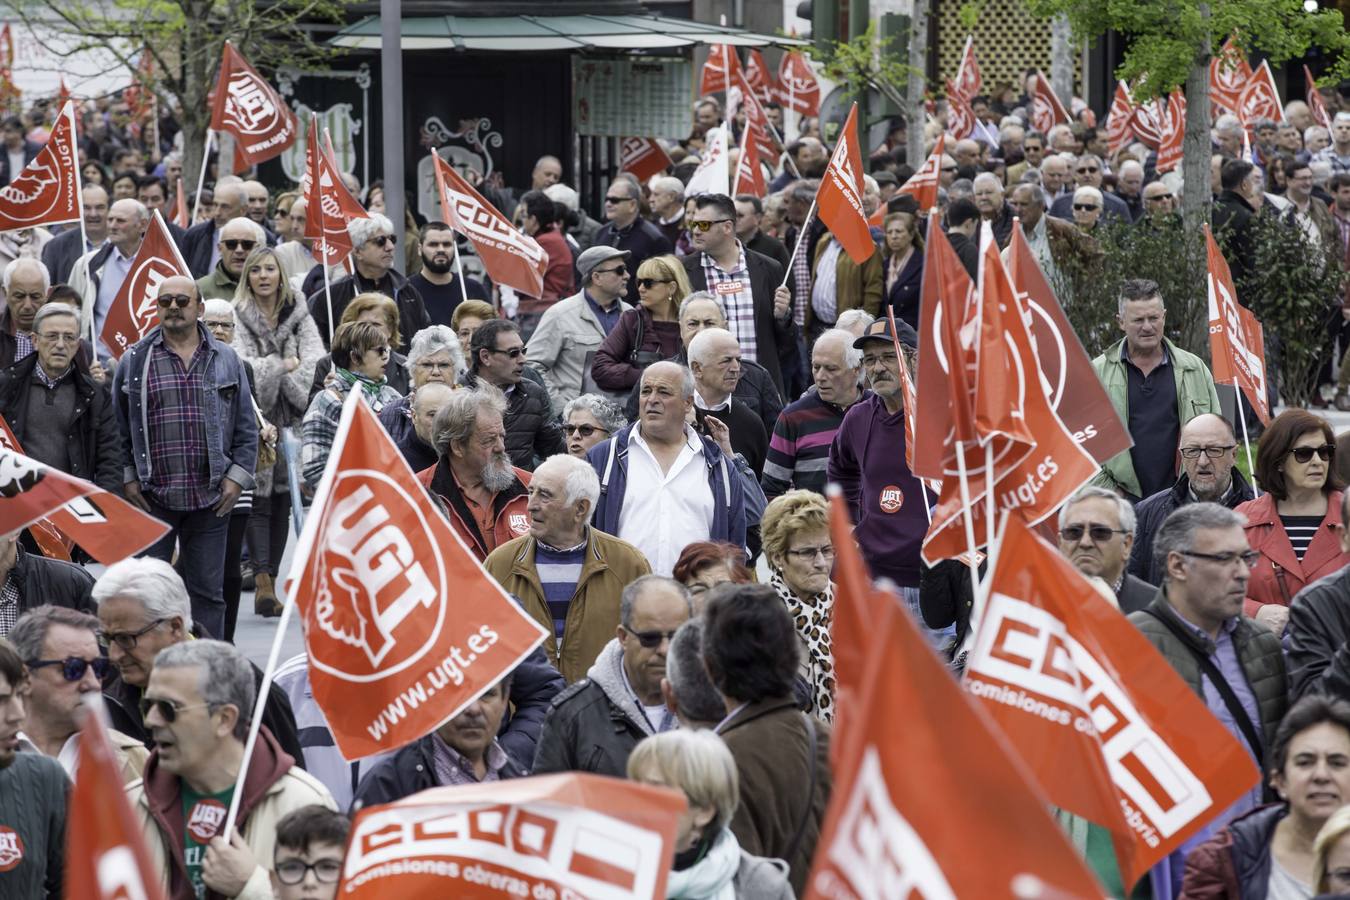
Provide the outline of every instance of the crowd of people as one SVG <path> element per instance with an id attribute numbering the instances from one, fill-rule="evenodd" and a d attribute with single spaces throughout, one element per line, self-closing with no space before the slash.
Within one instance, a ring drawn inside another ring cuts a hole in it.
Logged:
<path id="1" fill-rule="evenodd" d="M 832 788 L 834 558 L 826 485 L 839 485 L 871 576 L 888 580 L 957 674 L 972 629 L 973 581 L 966 561 L 926 566 L 919 555 L 934 497 L 908 468 L 902 364 L 918 350 L 925 237 L 940 227 L 973 277 L 983 223 L 1005 248 L 1017 223 L 1046 274 L 1092 259 L 1101 222 L 1146 229 L 1176 215 L 1183 190 L 1205 190 L 1239 290 L 1253 263 L 1249 221 L 1273 215 L 1340 260 L 1350 255 L 1350 110 L 1337 112 L 1330 134 L 1295 100 L 1280 123 L 1256 122 L 1248 157 L 1236 118 L 1220 115 L 1213 128 L 1214 184 L 1187 187 L 1141 144 L 1110 152 L 1090 113 L 1041 135 L 1012 91 L 974 105 L 999 142 L 953 141 L 940 167 L 939 211 L 931 216 L 899 189 L 912 173 L 901 123 L 871 155 L 863 202 L 878 252 L 859 265 L 810 208 L 830 155 L 814 118 L 798 121 L 764 196 L 684 192 L 711 128 L 728 127 L 717 97 L 697 103 L 691 138 L 669 148 L 675 165 L 644 183 L 622 171 L 608 181 L 601 210 L 583 210 L 558 157 L 541 157 L 523 189 L 480 182 L 481 191 L 549 257 L 539 298 L 456 273 L 457 234 L 442 221 L 391 223 L 381 184 L 351 185 L 371 214 L 350 224 L 351 265 L 325 273 L 312 256 L 303 197 L 228 175 L 214 179 L 198 222 L 172 232 L 192 273 L 157 285 L 157 325 L 120 355 L 95 340 L 155 212 L 167 212 L 181 168 L 169 128 L 146 150 L 118 103 L 88 107 L 83 141 L 83 227 L 1 234 L 0 413 L 27 455 L 120 495 L 171 527 L 153 547 L 94 576 L 78 547 L 71 562 L 45 557 L 27 532 L 0 540 L 0 825 L 22 835 L 19 863 L 0 867 L 0 895 L 60 897 L 66 796 L 77 773 L 80 711 L 100 697 L 129 796 L 170 897 L 333 897 L 353 811 L 432 788 L 579 770 L 675 788 L 685 796 L 668 896 L 786 898 L 803 893 Z M 1297 898 L 1350 890 L 1350 616 L 1344 612 L 1350 568 L 1350 447 L 1317 412 L 1289 407 L 1260 432 L 1250 473 L 1238 467 L 1239 441 L 1206 362 L 1175 343 L 1162 290 L 1142 273 L 1117 285 L 1119 341 L 1085 349 L 1134 446 L 1110 460 L 1051 520 L 1061 553 L 1149 640 L 1250 754 L 1264 780 L 1137 885 L 1123 883 L 1102 827 L 1066 817 L 1070 836 L 1112 896 Z M 251 590 L 254 616 L 275 617 L 293 506 L 312 501 L 353 391 L 371 407 L 435 506 L 488 574 L 548 633 L 543 645 L 456 716 L 411 744 L 362 761 L 343 760 L 308 686 L 304 656 L 283 665 L 262 697 L 263 672 L 231 644 Z M 42 138 L 41 112 L 1 122 L 0 182 L 11 179 Z M 1327 297 L 1328 386 L 1350 308 Z M 217 833 L 239 775 L 247 767 L 237 836 Z M 253 708 L 263 703 L 263 726 L 251 757 L 242 753 Z M 1314 401 L 1347 409 L 1345 367 L 1338 393 Z"/>

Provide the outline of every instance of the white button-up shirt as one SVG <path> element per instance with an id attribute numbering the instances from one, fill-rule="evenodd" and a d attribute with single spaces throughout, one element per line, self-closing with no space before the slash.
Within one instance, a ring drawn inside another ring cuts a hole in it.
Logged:
<path id="1" fill-rule="evenodd" d="M 668 471 L 663 472 L 661 465 L 642 436 L 640 423 L 632 432 L 629 443 L 627 484 L 617 536 L 638 548 L 650 562 L 653 573 L 669 577 L 682 550 L 689 543 L 709 539 L 714 511 L 714 504 L 702 442 L 692 429 L 686 426 L 684 447 Z"/>

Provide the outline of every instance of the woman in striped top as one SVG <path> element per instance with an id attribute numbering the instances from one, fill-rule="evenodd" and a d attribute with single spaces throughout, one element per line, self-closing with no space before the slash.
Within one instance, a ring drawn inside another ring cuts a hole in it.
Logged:
<path id="1" fill-rule="evenodd" d="M 1247 517 L 1246 534 L 1250 547 L 1261 555 L 1251 569 L 1245 612 L 1281 635 L 1292 599 L 1304 586 L 1349 564 L 1350 556 L 1342 551 L 1338 534 L 1342 523 L 1342 483 L 1334 467 L 1336 444 L 1330 425 L 1323 419 L 1303 409 L 1289 409 L 1276 418 L 1265 431 L 1258 444 L 1255 478 L 1263 494 L 1236 509 Z"/>

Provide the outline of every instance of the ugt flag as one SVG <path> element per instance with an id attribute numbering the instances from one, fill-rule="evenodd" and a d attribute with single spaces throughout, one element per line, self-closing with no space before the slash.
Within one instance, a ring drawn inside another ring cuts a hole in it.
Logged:
<path id="1" fill-rule="evenodd" d="M 158 324 L 158 291 L 163 281 L 172 276 L 190 277 L 190 272 L 160 214 L 156 209 L 124 281 L 106 315 L 100 337 L 116 359 Z"/>
<path id="2" fill-rule="evenodd" d="M 329 142 L 320 143 L 316 116 L 311 118 L 306 145 L 306 168 L 302 183 L 302 189 L 306 199 L 306 217 L 304 237 L 312 242 L 312 256 L 319 262 L 329 266 L 339 265 L 353 250 L 347 227 L 353 219 L 368 218 L 368 213 L 350 192 L 342 179 Z"/>
<path id="3" fill-rule="evenodd" d="M 862 204 L 863 188 L 863 169 L 857 129 L 857 104 L 854 102 L 818 189 L 817 198 L 818 215 L 854 262 L 862 264 L 876 252 Z"/>
<path id="4" fill-rule="evenodd" d="M 14 230 L 50 224 L 78 221 L 81 217 L 81 203 L 79 185 L 79 165 L 73 103 L 67 102 L 58 116 L 47 142 L 30 163 L 7 185 L 0 189 L 0 230 Z"/>
<path id="5" fill-rule="evenodd" d="M 238 172 L 279 155 L 294 143 L 298 134 L 298 122 L 293 112 L 271 85 L 251 66 L 228 40 L 224 46 L 220 71 L 216 85 L 210 126 L 213 130 L 229 132 L 235 138 L 235 157 L 233 171 Z"/>

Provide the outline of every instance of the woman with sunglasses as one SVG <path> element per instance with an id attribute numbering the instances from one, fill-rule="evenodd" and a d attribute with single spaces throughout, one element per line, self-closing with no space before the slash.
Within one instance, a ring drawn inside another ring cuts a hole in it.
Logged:
<path id="1" fill-rule="evenodd" d="M 637 272 L 639 306 L 622 313 L 616 326 L 604 340 L 594 358 L 591 375 L 597 385 L 607 391 L 627 393 L 636 385 L 645 367 L 653 362 L 675 358 L 682 348 L 679 320 L 679 304 L 691 291 L 686 271 L 676 256 L 667 255 L 648 258 L 639 265 Z"/>
<path id="2" fill-rule="evenodd" d="M 1261 555 L 1250 573 L 1245 613 L 1270 627 L 1277 634 L 1283 634 L 1291 599 L 1305 586 L 1350 564 L 1350 556 L 1340 549 L 1342 483 L 1334 467 L 1335 437 L 1327 421 L 1303 409 L 1288 409 L 1273 420 L 1258 442 L 1255 476 L 1262 495 L 1235 508 L 1247 518 L 1246 533 L 1249 546 Z"/>
<path id="3" fill-rule="evenodd" d="M 628 426 L 628 421 L 619 405 L 612 400 L 589 392 L 569 401 L 563 409 L 562 426 L 568 454 L 578 458 L 585 459 L 590 449 Z"/>

